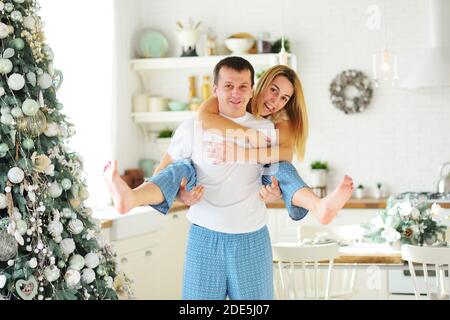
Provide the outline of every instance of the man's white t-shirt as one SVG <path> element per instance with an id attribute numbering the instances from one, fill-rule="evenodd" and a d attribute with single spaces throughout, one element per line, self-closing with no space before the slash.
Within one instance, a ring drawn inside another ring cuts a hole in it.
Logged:
<path id="1" fill-rule="evenodd" d="M 206 142 L 211 141 L 222 141 L 222 137 L 209 131 L 203 131 L 196 117 L 184 122 L 177 128 L 167 152 L 174 161 L 186 158 L 191 158 L 197 173 L 197 184 L 204 185 L 204 196 L 200 202 L 190 207 L 186 217 L 193 223 L 214 231 L 229 233 L 246 233 L 258 230 L 266 224 L 267 220 L 266 204 L 260 199 L 259 194 L 261 186 L 262 164 L 237 163 L 214 165 L 208 157 Z M 273 123 L 267 119 L 255 117 L 247 111 L 244 116 L 237 118 L 228 118 L 244 126 L 262 130 L 267 136 L 276 137 Z M 243 141 L 237 143 L 243 146 Z"/>

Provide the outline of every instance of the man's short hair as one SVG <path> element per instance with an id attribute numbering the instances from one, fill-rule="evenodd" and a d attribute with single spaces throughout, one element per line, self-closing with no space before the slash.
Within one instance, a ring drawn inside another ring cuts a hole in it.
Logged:
<path id="1" fill-rule="evenodd" d="M 220 70 L 224 67 L 226 67 L 234 70 L 240 72 L 247 70 L 249 70 L 251 74 L 251 85 L 253 88 L 254 82 L 254 76 L 255 72 L 253 67 L 250 63 L 250 62 L 245 59 L 241 57 L 235 56 L 231 56 L 223 59 L 217 63 L 214 69 L 214 84 L 217 85 L 218 83 Z"/>

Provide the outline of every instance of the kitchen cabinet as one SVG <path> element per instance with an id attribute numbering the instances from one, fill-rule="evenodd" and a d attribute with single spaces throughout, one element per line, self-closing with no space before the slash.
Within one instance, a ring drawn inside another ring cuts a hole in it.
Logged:
<path id="1" fill-rule="evenodd" d="M 176 213 L 169 213 L 163 217 L 163 224 L 161 228 L 155 231 L 145 234 L 116 241 L 111 241 L 114 250 L 117 254 L 119 263 L 121 268 L 133 282 L 132 284 L 135 294 L 135 299 L 141 300 L 156 299 L 181 299 L 182 280 L 187 233 L 190 225 L 185 215 L 186 211 L 181 211 Z"/>

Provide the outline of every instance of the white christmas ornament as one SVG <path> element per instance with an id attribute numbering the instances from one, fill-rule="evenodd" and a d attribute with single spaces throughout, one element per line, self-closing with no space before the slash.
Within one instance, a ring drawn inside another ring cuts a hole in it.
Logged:
<path id="1" fill-rule="evenodd" d="M 80 189 L 78 195 L 81 200 L 83 201 L 89 198 L 89 193 L 87 189 L 88 188 L 83 187 L 81 188 Z"/>
<path id="2" fill-rule="evenodd" d="M 54 220 L 50 222 L 47 227 L 48 232 L 54 237 L 60 236 L 63 231 L 63 226 L 61 222 L 56 220 Z"/>
<path id="3" fill-rule="evenodd" d="M 83 222 L 81 220 L 77 219 L 71 219 L 68 225 L 68 230 L 73 234 L 80 234 L 84 228 Z"/>
<path id="4" fill-rule="evenodd" d="M 57 198 L 62 194 L 63 190 L 56 180 L 55 182 L 52 182 L 48 189 L 49 193 L 52 198 Z"/>
<path id="5" fill-rule="evenodd" d="M 10 13 L 12 14 L 10 15 L 11 19 L 12 20 L 16 22 L 21 22 L 23 19 L 22 13 L 20 11 L 16 10 Z"/>
<path id="6" fill-rule="evenodd" d="M 99 264 L 99 258 L 97 254 L 92 252 L 85 255 L 85 263 L 88 268 L 95 269 Z"/>
<path id="7" fill-rule="evenodd" d="M 24 173 L 22 169 L 18 167 L 12 167 L 8 172 L 8 179 L 13 183 L 17 184 L 23 181 L 24 177 Z"/>
<path id="8" fill-rule="evenodd" d="M 6 282 L 6 276 L 4 274 L 0 274 L 0 289 L 1 289 L 5 286 Z"/>
<path id="9" fill-rule="evenodd" d="M 20 90 L 24 87 L 25 83 L 25 79 L 22 74 L 14 73 L 8 78 L 7 84 L 8 83 L 9 88 L 16 91 Z"/>
<path id="10" fill-rule="evenodd" d="M 34 31 L 36 30 L 36 20 L 34 16 L 26 16 L 23 21 L 23 25 L 28 29 Z"/>
<path id="11" fill-rule="evenodd" d="M 3 11 L 5 6 L 3 2 L 4 1 L 0 1 L 0 11 Z"/>
<path id="12" fill-rule="evenodd" d="M 0 209 L 5 209 L 7 206 L 7 198 L 5 194 L 0 193 Z"/>
<path id="13" fill-rule="evenodd" d="M 76 270 L 80 270 L 84 267 L 85 263 L 83 256 L 76 254 L 71 257 L 69 261 L 69 268 L 72 269 Z"/>
<path id="14" fill-rule="evenodd" d="M 60 275 L 60 271 L 56 266 L 52 265 L 53 266 L 49 266 L 44 269 L 44 275 L 46 279 L 50 282 L 52 282 L 58 279 Z"/>
<path id="15" fill-rule="evenodd" d="M 36 268 L 37 264 L 37 260 L 34 256 L 33 258 L 31 258 L 29 262 L 29 266 L 32 268 Z"/>
<path id="16" fill-rule="evenodd" d="M 0 23 L 0 39 L 4 39 L 8 36 L 9 32 L 9 29 L 8 25 L 4 24 L 5 23 Z"/>
<path id="17" fill-rule="evenodd" d="M 3 58 L 1 59 L 0 60 L 0 74 L 4 74 L 5 75 L 11 72 L 13 68 L 13 66 L 12 62 L 8 59 Z"/>
<path id="18" fill-rule="evenodd" d="M 95 274 L 94 270 L 93 270 L 89 268 L 85 268 L 82 272 L 82 280 L 86 283 L 88 284 L 94 281 L 95 279 Z"/>
<path id="19" fill-rule="evenodd" d="M 67 239 L 63 239 L 60 244 L 61 251 L 66 255 L 68 255 L 72 253 L 75 249 L 75 243 L 73 239 L 71 238 L 65 238 Z"/>
<path id="20" fill-rule="evenodd" d="M 11 114 L 7 113 L 9 114 L 2 114 L 0 120 L 1 123 L 5 125 L 11 125 L 14 121 L 14 119 Z"/>
<path id="21" fill-rule="evenodd" d="M 17 229 L 21 235 L 23 235 L 25 234 L 28 227 L 26 221 L 20 219 L 16 221 L 16 225 Z"/>
<path id="22" fill-rule="evenodd" d="M 50 88 L 52 85 L 52 78 L 48 73 L 44 73 L 41 75 L 39 75 L 38 79 L 38 83 L 41 89 L 45 90 L 46 89 Z"/>
<path id="23" fill-rule="evenodd" d="M 63 208 L 61 213 L 62 217 L 66 218 L 70 218 L 72 217 L 72 213 L 73 213 L 71 209 L 69 208 Z"/>
<path id="24" fill-rule="evenodd" d="M 5 93 L 5 89 L 2 87 L 0 87 L 0 97 L 4 95 Z"/>
<path id="25" fill-rule="evenodd" d="M 72 269 L 70 269 L 66 272 L 65 277 L 64 277 L 66 282 L 69 287 L 73 287 L 77 285 L 80 281 L 81 276 L 80 275 L 79 271 Z"/>
<path id="26" fill-rule="evenodd" d="M 30 116 L 35 116 L 40 107 L 37 101 L 36 101 L 32 99 L 27 99 L 23 102 L 22 106 L 22 110 L 25 115 Z"/>
<path id="27" fill-rule="evenodd" d="M 58 135 L 59 131 L 59 126 L 57 123 L 51 122 L 49 122 L 48 121 L 46 131 L 45 129 L 44 134 L 48 137 L 54 137 Z"/>
<path id="28" fill-rule="evenodd" d="M 11 115 L 15 118 L 19 118 L 23 117 L 23 112 L 21 108 L 16 106 L 17 107 L 14 107 L 11 111 Z"/>

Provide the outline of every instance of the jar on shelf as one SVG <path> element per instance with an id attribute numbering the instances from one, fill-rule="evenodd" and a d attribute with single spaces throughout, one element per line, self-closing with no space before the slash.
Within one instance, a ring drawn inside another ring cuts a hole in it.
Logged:
<path id="1" fill-rule="evenodd" d="M 211 95 L 212 94 L 212 90 L 210 80 L 210 76 L 206 75 L 202 77 L 204 78 L 203 79 L 201 87 L 201 97 L 203 101 L 207 100 Z"/>
<path id="2" fill-rule="evenodd" d="M 189 76 L 189 101 L 193 99 L 193 98 L 197 96 L 196 89 L 196 77 L 194 76 Z"/>
<path id="3" fill-rule="evenodd" d="M 271 48 L 270 33 L 268 32 L 259 32 L 257 36 L 257 52 L 260 53 L 269 53 L 271 52 Z"/>

